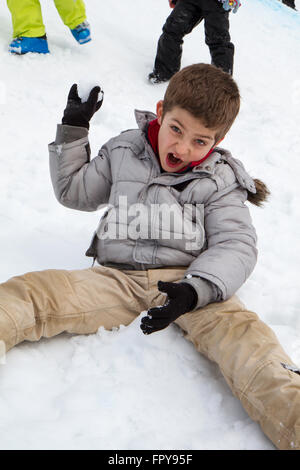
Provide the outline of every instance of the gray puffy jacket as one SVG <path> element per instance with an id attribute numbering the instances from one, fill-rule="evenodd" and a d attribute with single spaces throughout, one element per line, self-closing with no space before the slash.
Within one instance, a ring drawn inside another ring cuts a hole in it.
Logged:
<path id="1" fill-rule="evenodd" d="M 223 149 L 217 148 L 205 161 L 186 173 L 162 173 L 158 160 L 146 138 L 145 132 L 148 122 L 156 118 L 153 113 L 141 111 L 135 111 L 139 129 L 126 131 L 108 141 L 100 150 L 97 157 L 91 160 L 87 129 L 77 127 L 58 125 L 56 140 L 49 145 L 51 176 L 55 194 L 60 203 L 70 208 L 86 211 L 94 211 L 105 204 L 108 208 L 95 233 L 87 255 L 95 257 L 100 264 L 119 268 L 141 270 L 177 266 L 187 267 L 184 282 L 191 283 L 198 293 L 197 308 L 216 300 L 226 300 L 235 293 L 250 275 L 256 263 L 256 234 L 252 224 L 248 208 L 245 204 L 248 193 L 255 193 L 255 183 L 245 170 L 242 164 Z M 148 222 L 149 230 L 146 234 L 136 229 L 141 222 Z M 168 217 L 167 207 L 173 207 L 172 216 Z M 180 219 L 187 223 L 180 225 Z M 168 222 L 164 226 L 162 219 Z"/>

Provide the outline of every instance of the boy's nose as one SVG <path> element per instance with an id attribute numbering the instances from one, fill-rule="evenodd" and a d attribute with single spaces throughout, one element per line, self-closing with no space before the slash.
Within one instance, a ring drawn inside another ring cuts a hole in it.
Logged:
<path id="1" fill-rule="evenodd" d="M 189 146 L 187 142 L 181 141 L 177 143 L 176 148 L 176 152 L 178 155 L 178 156 L 182 158 L 188 156 L 189 152 Z"/>

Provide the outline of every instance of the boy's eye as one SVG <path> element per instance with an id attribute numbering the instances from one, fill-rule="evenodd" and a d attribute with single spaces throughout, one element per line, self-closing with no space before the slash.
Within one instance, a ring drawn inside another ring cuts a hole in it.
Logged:
<path id="1" fill-rule="evenodd" d="M 199 145 L 203 145 L 201 146 L 206 145 L 206 141 L 205 143 L 204 141 L 200 139 L 196 139 L 196 143 Z"/>
<path id="2" fill-rule="evenodd" d="M 179 128 L 177 126 L 173 125 L 172 124 L 171 129 L 176 133 L 180 133 L 181 132 Z"/>

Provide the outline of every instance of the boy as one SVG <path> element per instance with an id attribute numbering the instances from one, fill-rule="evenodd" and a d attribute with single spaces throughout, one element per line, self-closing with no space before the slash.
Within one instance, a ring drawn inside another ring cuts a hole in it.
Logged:
<path id="1" fill-rule="evenodd" d="M 7 0 L 7 4 L 12 16 L 13 32 L 13 39 L 9 46 L 9 52 L 21 55 L 31 52 L 45 54 L 49 53 L 48 45 L 45 28 L 43 21 L 40 0 Z M 54 0 L 55 5 L 60 16 L 65 25 L 69 28 L 76 41 L 80 44 L 88 43 L 91 39 L 89 23 L 86 20 L 85 4 L 83 0 Z"/>
<path id="2" fill-rule="evenodd" d="M 228 132 L 239 111 L 240 99 L 238 87 L 230 75 L 211 65 L 197 64 L 183 69 L 171 79 L 163 100 L 157 103 L 157 116 L 150 112 L 135 111 L 139 128 L 126 131 L 106 143 L 91 161 L 88 137 L 89 121 L 102 104 L 102 99 L 98 99 L 99 87 L 93 88 L 87 101 L 83 103 L 78 95 L 76 85 L 72 86 L 62 121 L 58 128 L 55 142 L 49 145 L 51 177 L 56 197 L 66 207 L 93 212 L 103 205 L 107 208 L 86 254 L 98 260 L 99 265 L 83 270 L 51 270 L 15 277 L 0 286 L 0 338 L 5 344 L 7 350 L 23 340 L 36 341 L 42 336 L 49 337 L 65 331 L 82 334 L 94 333 L 101 325 L 108 329 L 131 323 L 142 311 L 141 328 L 144 334 L 151 334 L 165 328 L 173 322 L 180 326 L 199 351 L 218 364 L 227 382 L 250 416 L 256 421 L 279 449 L 300 448 L 300 377 L 271 330 L 253 313 L 247 310 L 234 294 L 252 272 L 256 262 L 256 236 L 245 200 L 261 205 L 268 192 L 263 183 L 250 177 L 241 163 L 217 145 Z"/>
<path id="3" fill-rule="evenodd" d="M 205 36 L 205 41 L 210 50 L 212 64 L 231 74 L 233 70 L 234 46 L 230 40 L 229 27 L 229 12 L 232 8 L 235 13 L 240 5 L 239 0 L 169 0 L 170 6 L 173 10 L 167 19 L 163 27 L 163 32 L 158 41 L 157 50 L 153 72 L 149 74 L 148 78 L 151 83 L 160 83 L 168 80 L 180 69 L 183 39 L 185 35 L 191 33 L 194 28 L 204 19 Z"/>

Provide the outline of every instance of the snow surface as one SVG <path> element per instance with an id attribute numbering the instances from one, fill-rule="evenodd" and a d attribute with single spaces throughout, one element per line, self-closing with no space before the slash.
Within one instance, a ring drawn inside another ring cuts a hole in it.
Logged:
<path id="1" fill-rule="evenodd" d="M 82 336 L 63 335 L 36 343 L 23 343 L 7 353 L 6 364 L 0 366 L 0 449 L 276 449 L 246 414 L 237 399 L 233 397 L 216 365 L 199 355 L 174 325 L 147 338 L 140 332 L 138 318 L 129 326 L 113 331 L 99 330 L 96 335 Z M 16 274 L 50 268 L 76 269 L 91 266 L 84 254 L 100 214 L 75 212 L 59 205 L 54 197 L 49 176 L 47 144 L 55 138 L 56 123 L 60 121 L 70 86 L 76 81 L 83 90 L 98 83 L 105 91 L 104 104 L 92 121 L 90 137 L 93 154 L 109 138 L 128 128 L 136 127 L 133 108 L 155 110 L 155 103 L 162 98 L 167 84 L 153 86 L 147 83 L 146 76 L 151 71 L 158 38 L 164 21 L 170 10 L 167 1 L 155 0 L 148 2 L 115 0 L 113 8 L 110 2 L 87 0 L 87 13 L 92 27 L 93 41 L 79 47 L 59 18 L 53 3 L 43 0 L 42 5 L 51 54 L 47 56 L 30 55 L 15 58 L 6 51 L 12 34 L 9 10 L 4 6 L 0 11 L 0 121 L 1 135 L 0 210 L 1 282 Z M 239 12 L 231 17 L 231 35 L 236 47 L 234 74 L 242 93 L 242 108 L 236 123 L 222 144 L 241 159 L 252 176 L 265 180 L 272 192 L 272 198 L 264 209 L 250 207 L 259 238 L 259 260 L 253 275 L 239 291 L 240 298 L 274 329 L 281 342 L 296 364 L 300 364 L 300 291 L 298 285 L 300 257 L 299 247 L 300 225 L 299 183 L 300 163 L 299 111 L 300 107 L 300 15 L 275 0 L 244 0 Z M 210 61 L 201 26 L 186 38 L 182 65 Z"/>

